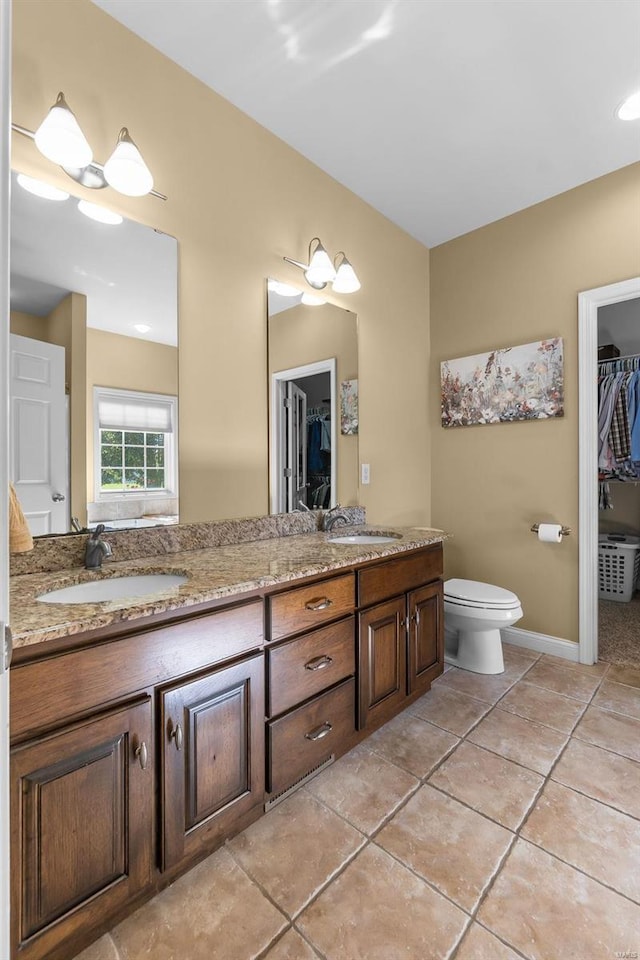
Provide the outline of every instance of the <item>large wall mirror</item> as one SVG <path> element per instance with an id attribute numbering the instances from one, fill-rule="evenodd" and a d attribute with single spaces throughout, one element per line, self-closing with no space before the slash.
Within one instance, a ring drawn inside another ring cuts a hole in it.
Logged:
<path id="1" fill-rule="evenodd" d="M 357 318 L 354 313 L 326 302 L 304 303 L 316 299 L 292 287 L 274 280 L 267 280 L 268 328 L 270 507 L 272 513 L 331 508 L 337 504 L 356 505 L 358 498 L 358 425 L 356 408 L 358 371 Z"/>
<path id="2" fill-rule="evenodd" d="M 13 172 L 11 206 L 10 379 L 11 441 L 10 474 L 34 536 L 58 533 L 102 523 L 114 528 L 178 521 L 178 455 L 177 240 L 133 221 L 101 223 L 83 214 L 75 197 L 54 201 L 27 191 Z"/>

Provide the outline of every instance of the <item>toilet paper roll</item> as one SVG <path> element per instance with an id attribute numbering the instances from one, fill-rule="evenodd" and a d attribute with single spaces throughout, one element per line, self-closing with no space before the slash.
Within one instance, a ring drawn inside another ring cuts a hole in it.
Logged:
<path id="1" fill-rule="evenodd" d="M 560 543 L 562 540 L 562 528 L 560 524 L 544 523 L 540 523 L 538 529 L 538 539 L 543 542 L 552 543 Z"/>

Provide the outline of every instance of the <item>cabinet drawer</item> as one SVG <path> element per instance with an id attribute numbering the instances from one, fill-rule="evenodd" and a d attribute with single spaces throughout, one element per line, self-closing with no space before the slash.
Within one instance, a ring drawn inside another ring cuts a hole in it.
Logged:
<path id="1" fill-rule="evenodd" d="M 343 752 L 345 743 L 355 731 L 355 680 L 351 679 L 280 719 L 267 724 L 270 766 L 268 788 L 271 793 L 280 793 L 329 757 L 332 753 Z"/>
<path id="2" fill-rule="evenodd" d="M 268 710 L 271 716 L 277 715 L 355 673 L 355 653 L 354 620 L 353 616 L 345 620 L 323 627 L 304 636 L 268 650 L 269 688 Z"/>
<path id="3" fill-rule="evenodd" d="M 350 573 L 278 594 L 269 598 L 270 626 L 270 639 L 275 640 L 308 630 L 325 622 L 338 619 L 353 612 L 355 604 L 355 588 L 354 575 Z"/>
<path id="4" fill-rule="evenodd" d="M 405 592 L 441 577 L 443 571 L 442 544 L 437 544 L 426 550 L 371 566 L 358 572 L 359 606 L 362 607 L 371 605 Z"/>

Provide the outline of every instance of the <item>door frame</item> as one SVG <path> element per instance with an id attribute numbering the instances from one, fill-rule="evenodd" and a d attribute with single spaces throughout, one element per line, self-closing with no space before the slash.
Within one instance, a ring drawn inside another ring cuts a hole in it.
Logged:
<path id="1" fill-rule="evenodd" d="M 597 661 L 598 651 L 598 402 L 597 375 L 598 308 L 606 305 L 640 297 L 640 276 L 581 292 L 578 296 L 579 396 L 579 661 L 590 665 Z"/>
<path id="2" fill-rule="evenodd" d="M 270 393 L 269 442 L 269 490 L 270 512 L 274 514 L 279 512 L 280 494 L 280 482 L 282 478 L 281 455 L 283 440 L 283 419 L 280 414 L 283 386 L 285 382 L 322 373 L 330 373 L 331 421 L 331 495 L 330 508 L 337 504 L 337 493 L 336 489 L 337 477 L 337 369 L 336 357 L 332 357 L 305 365 L 274 372 L 271 377 Z"/>

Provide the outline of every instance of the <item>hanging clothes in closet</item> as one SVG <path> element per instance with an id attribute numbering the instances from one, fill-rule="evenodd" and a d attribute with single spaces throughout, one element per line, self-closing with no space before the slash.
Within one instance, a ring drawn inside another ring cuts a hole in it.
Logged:
<path id="1" fill-rule="evenodd" d="M 598 394 L 598 434 L 599 444 L 598 463 L 600 486 L 600 510 L 613 507 L 608 481 L 640 481 L 640 355 L 615 359 L 599 363 Z"/>
<path id="2" fill-rule="evenodd" d="M 322 408 L 310 408 L 307 413 L 307 461 L 308 503 L 314 508 L 325 508 L 330 505 L 331 495 L 330 471 L 331 467 L 331 422 L 330 411 Z"/>

